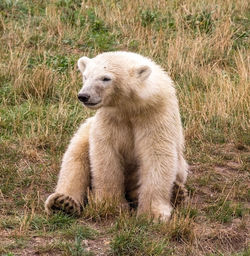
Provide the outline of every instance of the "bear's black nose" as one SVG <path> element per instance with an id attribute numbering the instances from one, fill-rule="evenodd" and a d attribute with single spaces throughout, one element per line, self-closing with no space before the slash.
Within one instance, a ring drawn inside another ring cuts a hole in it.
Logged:
<path id="1" fill-rule="evenodd" d="M 89 94 L 83 93 L 82 94 L 78 94 L 78 98 L 81 102 L 85 103 L 89 100 L 90 96 Z"/>

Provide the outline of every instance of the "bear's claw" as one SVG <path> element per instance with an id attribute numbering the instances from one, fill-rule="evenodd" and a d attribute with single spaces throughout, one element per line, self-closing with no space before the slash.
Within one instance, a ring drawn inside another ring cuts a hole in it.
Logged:
<path id="1" fill-rule="evenodd" d="M 51 194 L 47 199 L 45 203 L 45 209 L 46 211 L 49 215 L 54 213 L 58 211 L 62 211 L 68 214 L 75 215 L 79 216 L 81 213 L 83 209 L 82 205 L 76 200 L 69 196 L 67 196 L 63 194 L 57 193 L 53 193 L 55 194 Z"/>

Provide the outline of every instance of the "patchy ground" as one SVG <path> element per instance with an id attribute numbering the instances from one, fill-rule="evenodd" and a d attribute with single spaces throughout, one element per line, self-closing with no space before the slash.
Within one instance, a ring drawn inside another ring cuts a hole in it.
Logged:
<path id="1" fill-rule="evenodd" d="M 213 161 L 209 162 L 192 164 L 187 185 L 189 197 L 185 203 L 177 207 L 169 224 L 155 224 L 142 218 L 136 219 L 134 214 L 120 213 L 112 208 L 98 209 L 93 205 L 87 206 L 85 211 L 81 217 L 77 219 L 73 217 L 58 214 L 51 217 L 46 216 L 43 209 L 43 202 L 49 194 L 40 184 L 48 180 L 41 175 L 37 184 L 33 178 L 33 185 L 26 186 L 10 191 L 8 197 L 1 192 L 1 224 L 0 228 L 1 236 L 0 247 L 3 255 L 248 255 L 247 247 L 249 242 L 250 221 L 249 216 L 249 174 L 246 161 L 249 157 L 249 151 L 247 147 L 241 150 L 236 148 L 234 144 L 218 145 L 211 155 Z M 25 169 L 25 164 L 43 164 L 42 157 L 35 160 L 21 157 L 14 163 L 18 167 L 19 173 Z M 16 183 L 25 183 L 25 177 L 16 177 Z M 30 199 L 32 192 L 34 199 Z"/>
<path id="2" fill-rule="evenodd" d="M 249 6 L 246 0 L 225 1 L 199 0 L 182 1 L 148 0 L 129 1 L 111 0 L 52 0 L 35 1 L 27 0 L 0 0 L 0 198 L 0 255 L 84 255 L 165 256 L 169 255 L 212 256 L 250 256 L 249 241 L 250 171 L 249 100 Z M 85 55 L 91 57 L 102 51 L 127 50 L 137 52 L 153 59 L 168 71 L 176 85 L 186 140 L 186 155 L 191 168 L 187 184 L 189 196 L 185 204 L 177 206 L 169 224 L 153 223 L 142 217 L 137 219 L 134 213 L 122 213 L 112 205 L 97 206 L 91 200 L 80 218 L 58 214 L 48 217 L 44 211 L 44 201 L 55 187 L 62 157 L 71 137 L 81 122 L 93 114 L 78 103 L 77 94 L 81 86 L 81 76 L 76 67 L 77 58 Z"/>

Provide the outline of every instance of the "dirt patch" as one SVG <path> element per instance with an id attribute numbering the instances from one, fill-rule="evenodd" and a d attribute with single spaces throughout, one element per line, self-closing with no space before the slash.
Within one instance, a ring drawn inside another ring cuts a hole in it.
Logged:
<path id="1" fill-rule="evenodd" d="M 218 253 L 218 251 L 223 251 L 223 255 L 230 255 L 234 252 L 241 251 L 248 246 L 250 238 L 249 198 L 246 194 L 250 187 L 249 181 L 249 173 L 246 167 L 247 159 L 247 154 L 249 154 L 249 150 L 246 146 L 244 149 L 238 148 L 233 144 L 216 147 L 214 154 L 221 161 L 201 164 L 203 163 L 191 165 L 190 172 L 187 184 L 190 194 L 190 205 L 197 210 L 198 213 L 195 219 L 194 231 L 196 238 L 192 248 L 193 255 L 203 255 L 209 253 Z M 229 219 L 224 219 L 224 215 L 229 215 Z M 215 218 L 217 213 L 220 218 Z M 239 217 L 237 218 L 237 210 Z"/>

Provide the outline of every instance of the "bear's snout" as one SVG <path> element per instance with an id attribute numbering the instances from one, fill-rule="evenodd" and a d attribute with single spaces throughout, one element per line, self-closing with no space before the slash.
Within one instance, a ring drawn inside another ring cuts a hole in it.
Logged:
<path id="1" fill-rule="evenodd" d="M 88 101 L 90 97 L 90 95 L 86 93 L 81 93 L 83 94 L 78 94 L 78 98 L 81 102 L 85 103 L 88 102 Z"/>

